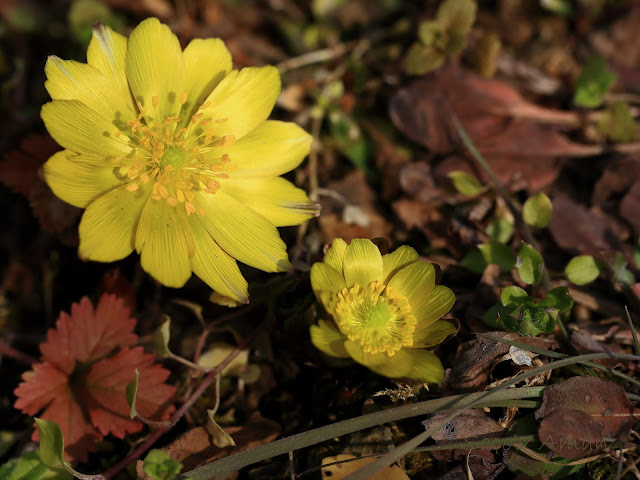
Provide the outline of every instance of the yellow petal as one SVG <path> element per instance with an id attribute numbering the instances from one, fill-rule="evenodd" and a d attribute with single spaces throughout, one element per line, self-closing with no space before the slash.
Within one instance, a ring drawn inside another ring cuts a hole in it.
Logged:
<path id="1" fill-rule="evenodd" d="M 349 287 L 357 283 L 362 287 L 367 285 L 372 282 L 382 280 L 382 258 L 379 250 L 369 239 L 354 239 L 346 249 L 344 256 L 344 263 L 343 270 L 346 283 Z"/>
<path id="2" fill-rule="evenodd" d="M 452 307 L 455 302 L 455 295 L 448 287 L 441 285 L 436 285 L 432 290 L 427 298 L 421 303 L 414 308 L 413 312 L 417 319 L 416 331 L 419 331 L 423 328 L 427 327 L 435 322 L 448 312 Z"/>
<path id="3" fill-rule="evenodd" d="M 215 291 L 240 303 L 248 303 L 248 286 L 237 265 L 236 261 L 220 248 L 203 226 L 201 221 L 197 215 L 189 215 L 188 220 L 194 238 L 195 250 L 191 261 L 193 272 Z"/>
<path id="4" fill-rule="evenodd" d="M 185 91 L 187 95 L 187 101 L 182 119 L 188 121 L 220 82 L 229 72 L 232 66 L 231 55 L 222 40 L 215 38 L 195 39 L 188 44 L 183 53 L 185 68 Z"/>
<path id="5" fill-rule="evenodd" d="M 142 212 L 135 236 L 135 248 L 141 256 L 141 265 L 145 271 L 166 286 L 178 288 L 183 286 L 191 275 L 191 266 L 190 255 L 195 251 L 193 237 L 186 220 L 186 214 L 183 209 L 170 206 L 166 201 L 149 199 Z"/>
<path id="6" fill-rule="evenodd" d="M 131 110 L 135 110 L 125 72 L 125 59 L 127 48 L 127 38 L 114 31 L 109 27 L 101 23 L 97 23 L 93 28 L 93 34 L 87 52 L 87 63 L 101 71 L 107 78 L 112 86 L 114 92 L 124 100 L 125 98 L 131 106 Z"/>
<path id="7" fill-rule="evenodd" d="M 235 200 L 221 189 L 214 194 L 206 193 L 202 191 L 198 192 L 193 202 L 197 209 L 202 209 L 203 214 L 198 210 L 198 215 L 206 229 L 214 239 L 229 255 L 246 264 L 268 272 L 274 272 L 287 271 L 291 269 L 286 250 L 286 246 L 281 239 L 275 226 L 254 211 Z"/>
<path id="8" fill-rule="evenodd" d="M 419 256 L 413 248 L 403 245 L 396 249 L 393 253 L 387 254 L 382 256 L 383 264 L 383 283 L 387 285 L 392 276 L 396 274 L 401 269 L 419 260 Z"/>
<path id="9" fill-rule="evenodd" d="M 428 350 L 422 349 L 413 349 L 409 350 L 401 350 L 411 356 L 412 367 L 410 372 L 404 376 L 422 382 L 439 384 L 444 379 L 444 369 L 440 360 L 437 356 Z"/>
<path id="10" fill-rule="evenodd" d="M 349 354 L 346 350 L 344 345 L 346 337 L 330 323 L 320 320 L 317 326 L 313 324 L 310 328 L 310 334 L 311 340 L 314 346 L 326 354 L 334 357 L 343 358 L 348 358 Z"/>
<path id="11" fill-rule="evenodd" d="M 132 150 L 123 138 L 115 138 L 116 134 L 119 130 L 106 118 L 81 102 L 76 100 L 55 100 L 42 106 L 41 115 L 47 129 L 56 142 L 65 148 L 81 153 L 100 155 L 106 157 L 126 157 Z"/>
<path id="12" fill-rule="evenodd" d="M 317 262 L 312 266 L 310 275 L 312 288 L 317 298 L 324 306 L 327 311 L 332 314 L 335 305 L 337 301 L 337 293 L 346 286 L 342 273 L 336 270 L 328 264 Z"/>
<path id="13" fill-rule="evenodd" d="M 178 40 L 169 27 L 161 23 L 155 18 L 148 18 L 140 23 L 132 32 L 129 38 L 128 47 L 125 62 L 126 75 L 135 100 L 142 104 L 147 118 L 152 117 L 158 120 L 162 120 L 169 115 L 178 115 L 181 109 L 179 98 L 185 90 L 185 68 L 181 48 Z M 153 97 L 158 97 L 158 107 L 153 107 Z"/>
<path id="14" fill-rule="evenodd" d="M 43 170 L 44 178 L 55 195 L 68 203 L 77 207 L 84 208 L 93 200 L 100 195 L 104 194 L 122 183 L 114 174 L 114 167 L 100 167 L 86 160 L 83 155 L 76 154 L 68 150 L 55 153 L 44 165 Z"/>
<path id="15" fill-rule="evenodd" d="M 319 205 L 309 199 L 304 191 L 296 187 L 288 181 L 280 177 L 269 178 L 245 179 L 236 180 L 232 179 L 225 181 L 223 187 L 225 192 L 237 200 L 255 211 L 264 217 L 277 227 L 297 225 L 319 214 Z"/>
<path id="16" fill-rule="evenodd" d="M 407 266 L 396 273 L 391 279 L 387 285 L 391 288 L 396 289 L 404 296 L 408 299 L 413 311 L 423 304 L 433 289 L 435 282 L 435 268 L 429 263 L 418 261 Z"/>
<path id="17" fill-rule="evenodd" d="M 225 154 L 229 155 L 232 163 L 238 165 L 238 170 L 234 173 L 234 177 L 242 178 L 251 177 L 269 177 L 278 176 L 290 171 L 298 166 L 309 152 L 312 138 L 308 133 L 294 123 L 277 121 L 266 121 L 257 127 L 250 133 L 237 140 L 233 145 L 219 149 L 219 157 Z M 218 148 L 214 151 L 218 154 Z"/>
<path id="18" fill-rule="evenodd" d="M 413 338 L 413 345 L 406 348 L 418 348 L 431 347 L 440 344 L 449 336 L 457 334 L 457 328 L 453 323 L 442 320 L 443 321 L 438 321 L 414 333 Z"/>
<path id="19" fill-rule="evenodd" d="M 44 85 L 53 100 L 78 100 L 109 120 L 113 122 L 121 122 L 124 127 L 127 120 L 136 117 L 130 100 L 130 96 L 122 97 L 105 75 L 93 66 L 73 61 L 67 61 L 51 55 L 46 62 L 45 69 L 47 80 Z"/>
<path id="20" fill-rule="evenodd" d="M 213 121 L 227 119 L 222 123 L 215 123 L 216 134 L 220 136 L 227 135 L 233 135 L 237 140 L 250 132 L 267 119 L 280 93 L 280 78 L 277 69 L 271 66 L 245 68 L 239 71 L 235 70 L 229 73 L 212 92 L 205 102 L 210 102 L 210 106 L 203 111 L 205 119 L 210 117 Z"/>
<path id="21" fill-rule="evenodd" d="M 331 266 L 335 269 L 341 273 L 343 272 L 343 261 L 347 246 L 347 244 L 344 240 L 340 238 L 334 239 L 326 253 L 323 260 L 324 263 Z"/>
<path id="22" fill-rule="evenodd" d="M 413 358 L 405 349 L 399 350 L 395 355 L 390 356 L 385 353 L 380 353 L 372 354 L 363 352 L 361 346 L 357 343 L 350 340 L 345 341 L 345 348 L 349 354 L 355 361 L 381 375 L 391 378 L 405 377 L 410 373 L 413 367 Z"/>
<path id="23" fill-rule="evenodd" d="M 79 249 L 79 257 L 96 261 L 109 262 L 118 260 L 127 256 L 133 251 L 135 230 L 145 203 L 150 194 L 150 188 L 140 188 L 133 192 L 128 191 L 126 184 L 99 197 L 88 206 L 82 217 L 79 227 L 80 244 Z"/>

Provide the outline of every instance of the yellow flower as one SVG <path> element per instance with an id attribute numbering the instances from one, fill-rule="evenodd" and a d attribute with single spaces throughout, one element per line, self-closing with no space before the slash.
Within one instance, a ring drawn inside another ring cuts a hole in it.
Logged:
<path id="1" fill-rule="evenodd" d="M 195 39 L 182 51 L 175 34 L 153 17 L 136 26 L 128 39 L 103 25 L 96 26 L 87 53 L 87 64 L 50 57 L 46 65 L 47 81 L 45 85 L 53 100 L 43 106 L 41 115 L 51 136 L 66 149 L 50 158 L 43 169 L 46 180 L 57 196 L 71 204 L 85 209 L 79 228 L 79 256 L 91 260 L 109 262 L 125 258 L 135 249 L 140 255 L 142 267 L 160 282 L 171 287 L 182 287 L 193 271 L 218 293 L 241 302 L 248 302 L 247 285 L 236 264 L 236 260 L 271 273 L 291 269 L 284 243 L 277 232 L 277 226 L 296 225 L 318 214 L 318 208 L 304 192 L 278 176 L 298 166 L 310 149 L 311 137 L 296 124 L 266 120 L 280 92 L 280 79 L 276 67 L 233 69 L 230 54 L 221 39 Z"/>
<path id="2" fill-rule="evenodd" d="M 415 249 L 403 245 L 390 254 L 381 255 L 377 247 L 368 239 L 355 239 L 348 245 L 341 239 L 336 239 L 327 252 L 322 263 L 315 263 L 311 270 L 311 283 L 316 296 L 331 317 L 331 321 L 320 320 L 318 325 L 311 326 L 311 340 L 316 347 L 327 354 L 336 357 L 351 358 L 377 373 L 392 378 L 404 377 L 426 382 L 439 383 L 443 378 L 444 372 L 440 359 L 425 348 L 442 342 L 447 336 L 456 333 L 456 326 L 440 318 L 450 310 L 455 300 L 454 294 L 447 286 L 435 285 L 435 271 L 433 265 L 420 261 Z"/>

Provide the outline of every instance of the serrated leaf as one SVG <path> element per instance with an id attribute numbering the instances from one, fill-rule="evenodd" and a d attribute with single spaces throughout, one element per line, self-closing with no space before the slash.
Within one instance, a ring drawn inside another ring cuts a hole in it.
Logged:
<path id="1" fill-rule="evenodd" d="M 162 324 L 154 333 L 153 340 L 154 348 L 156 355 L 160 358 L 166 358 L 172 355 L 172 354 L 169 348 L 170 334 L 170 329 L 171 319 L 165 315 L 166 320 Z"/>
<path id="2" fill-rule="evenodd" d="M 207 410 L 208 419 L 206 428 L 211 435 L 214 443 L 218 448 L 235 447 L 236 445 L 232 437 L 221 428 L 215 420 L 214 415 L 214 410 Z"/>
<path id="3" fill-rule="evenodd" d="M 521 280 L 525 283 L 531 285 L 535 285 L 540 283 L 542 276 L 542 270 L 544 267 L 543 260 L 541 254 L 529 244 L 523 242 L 518 254 L 516 265 L 517 270 Z"/>
<path id="4" fill-rule="evenodd" d="M 38 418 L 33 418 L 36 423 L 40 438 L 39 455 L 42 462 L 49 467 L 59 467 L 65 465 L 64 456 L 64 440 L 62 431 L 55 421 L 46 420 Z"/>
<path id="5" fill-rule="evenodd" d="M 612 72 L 608 70 L 605 59 L 598 56 L 593 56 L 586 61 L 583 67 L 577 82 L 576 89 L 573 100 L 575 104 L 582 107 L 593 108 L 601 106 L 604 96 L 616 81 L 616 75 Z"/>
<path id="6" fill-rule="evenodd" d="M 637 127 L 630 109 L 628 105 L 622 102 L 613 102 L 600 117 L 598 124 L 599 130 L 610 140 L 617 143 L 628 142 L 635 140 L 637 133 Z"/>
<path id="7" fill-rule="evenodd" d="M 516 263 L 516 257 L 512 250 L 507 246 L 503 244 L 495 242 L 486 243 L 478 245 L 478 248 L 481 252 L 485 261 L 489 264 L 497 264 L 502 271 L 510 271 Z"/>
<path id="8" fill-rule="evenodd" d="M 582 256 L 577 256 L 571 259 L 565 268 L 564 272 L 570 282 L 574 283 L 576 285 L 584 285 L 592 282 L 600 275 L 600 267 L 597 260 L 592 255 L 580 255 Z"/>
<path id="9" fill-rule="evenodd" d="M 476 178 L 463 171 L 451 171 L 448 175 L 452 182 L 454 187 L 458 193 L 468 196 L 474 196 L 486 190 L 486 187 L 480 184 Z"/>
<path id="10" fill-rule="evenodd" d="M 180 472 L 182 470 L 183 464 L 170 457 L 166 452 L 158 449 L 152 449 L 144 459 L 143 468 L 144 473 L 153 480 L 173 480 Z"/>
<path id="11" fill-rule="evenodd" d="M 130 407 L 130 419 L 134 419 L 138 414 L 136 408 L 136 401 L 139 379 L 139 371 L 137 368 L 135 371 L 135 380 L 127 385 L 125 391 L 127 402 Z"/>
<path id="12" fill-rule="evenodd" d="M 110 433 L 122 438 L 126 432 L 133 433 L 142 429 L 141 421 L 129 419 L 130 410 L 125 393 L 127 385 L 134 381 L 136 368 L 141 374 L 136 400 L 136 409 L 147 418 L 165 418 L 175 409 L 171 402 L 176 389 L 164 383 L 170 372 L 154 364 L 155 356 L 144 353 L 142 347 L 128 348 L 126 344 L 138 338 L 132 332 L 136 321 L 129 318 L 128 311 L 111 295 L 103 295 L 95 312 L 88 299 L 73 305 L 71 315 L 62 314 L 57 323 L 57 329 L 49 331 L 47 342 L 41 346 L 44 362 L 33 364 L 33 370 L 23 373 L 23 381 L 13 393 L 18 397 L 14 406 L 30 416 L 42 411 L 39 418 L 57 422 L 63 433 L 66 444 L 65 457 L 71 461 L 86 461 L 88 452 L 95 450 L 99 439 Z M 32 438 L 38 440 L 37 430 Z"/>
<path id="13" fill-rule="evenodd" d="M 550 198 L 543 192 L 541 192 L 528 198 L 525 202 L 523 208 L 523 218 L 526 223 L 537 228 L 544 228 L 548 226 L 550 222 L 552 213 L 552 204 Z"/>
<path id="14" fill-rule="evenodd" d="M 500 302 L 505 306 L 518 306 L 523 304 L 526 300 L 530 298 L 525 290 L 517 286 L 507 286 L 502 289 L 500 296 Z"/>

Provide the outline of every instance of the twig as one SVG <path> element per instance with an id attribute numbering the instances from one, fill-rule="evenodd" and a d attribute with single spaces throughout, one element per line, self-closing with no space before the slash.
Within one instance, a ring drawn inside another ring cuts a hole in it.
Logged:
<path id="1" fill-rule="evenodd" d="M 357 41 L 345 43 L 336 45 L 336 46 L 314 51 L 295 57 L 286 60 L 280 63 L 276 66 L 281 74 L 287 71 L 295 69 L 312 64 L 325 62 L 342 56 L 353 48 L 359 42 Z"/>
<path id="2" fill-rule="evenodd" d="M 266 321 L 263 321 L 241 344 L 237 346 L 235 350 L 229 354 L 223 362 L 214 369 L 209 372 L 201 384 L 173 415 L 170 420 L 170 425 L 154 430 L 144 442 L 122 460 L 108 470 L 103 475 L 103 479 L 108 480 L 112 478 L 127 467 L 131 463 L 139 458 L 166 432 L 176 424 L 182 417 L 204 393 L 210 385 L 213 380 L 222 372 L 241 351 L 247 347 L 266 326 Z"/>
<path id="3" fill-rule="evenodd" d="M 4 355 L 26 364 L 30 365 L 39 361 L 33 357 L 29 355 L 19 351 L 5 344 L 4 342 L 0 341 L 0 356 Z"/>

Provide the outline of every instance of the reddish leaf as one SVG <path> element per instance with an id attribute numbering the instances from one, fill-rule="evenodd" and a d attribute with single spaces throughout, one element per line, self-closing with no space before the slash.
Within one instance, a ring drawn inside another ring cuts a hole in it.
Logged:
<path id="1" fill-rule="evenodd" d="M 89 451 L 95 450 L 96 443 L 105 435 L 111 433 L 121 438 L 127 433 L 133 433 L 142 429 L 141 421 L 130 419 L 125 392 L 126 386 L 135 379 L 135 370 L 139 369 L 140 375 L 136 407 L 140 415 L 149 418 L 165 418 L 175 410 L 171 402 L 176 389 L 163 383 L 169 375 L 169 371 L 154 363 L 154 356 L 143 352 L 142 347 L 128 348 L 138 338 L 133 332 L 135 320 L 129 317 L 129 309 L 124 307 L 122 299 L 104 293 L 95 309 L 87 297 L 72 305 L 71 316 L 63 312 L 57 322 L 57 329 L 49 330 L 47 342 L 41 344 L 43 363 L 33 364 L 33 371 L 23 374 L 23 381 L 14 392 L 17 397 L 15 407 L 32 416 L 44 408 L 41 418 L 55 421 L 60 425 L 65 441 L 65 456 L 71 461 L 85 461 Z M 37 440 L 37 430 L 33 436 Z"/>
<path id="2" fill-rule="evenodd" d="M 95 451 L 95 445 L 101 436 L 89 422 L 88 415 L 76 398 L 71 389 L 66 375 L 48 363 L 33 364 L 33 371 L 23 373 L 23 381 L 14 392 L 18 399 L 14 406 L 29 415 L 34 415 L 39 411 L 46 407 L 40 418 L 56 421 L 63 432 L 65 444 L 65 457 L 71 461 L 86 461 L 88 452 Z M 38 430 L 34 429 L 32 436 L 33 441 L 39 441 Z"/>
<path id="3" fill-rule="evenodd" d="M 137 339 L 137 335 L 132 332 L 135 326 L 135 319 L 129 317 L 129 309 L 125 307 L 121 299 L 113 295 L 104 294 L 101 298 L 95 311 L 90 300 L 86 296 L 78 303 L 72 305 L 71 315 L 62 312 L 56 324 L 56 329 L 49 329 L 47 336 L 47 341 L 40 345 L 43 360 L 51 363 L 67 374 L 71 373 L 75 367 L 77 362 L 88 362 L 97 360 L 106 355 L 116 348 L 133 344 Z"/>
<path id="4" fill-rule="evenodd" d="M 4 161 L 0 162 L 0 181 L 15 192 L 24 196 L 28 199 L 34 214 L 44 228 L 55 233 L 61 233 L 72 224 L 81 213 L 81 209 L 71 206 L 56 197 L 39 174 L 39 170 L 46 160 L 61 149 L 50 136 L 33 135 L 26 138 L 21 144 L 19 150 L 15 150 L 7 154 Z"/>
<path id="5" fill-rule="evenodd" d="M 146 418 L 167 417 L 174 409 L 168 405 L 175 392 L 174 388 L 163 383 L 169 375 L 169 371 L 154 363 L 154 355 L 144 353 L 141 346 L 132 349 L 126 348 L 114 355 L 99 361 L 92 365 L 87 374 L 82 392 L 94 425 L 105 435 L 111 433 L 121 439 L 125 433 L 134 433 L 141 430 L 142 426 L 138 420 L 130 420 L 128 415 L 129 407 L 126 400 L 125 391 L 127 384 L 135 380 L 135 369 L 140 372 L 139 382 L 136 400 L 136 408 L 140 415 Z"/>

